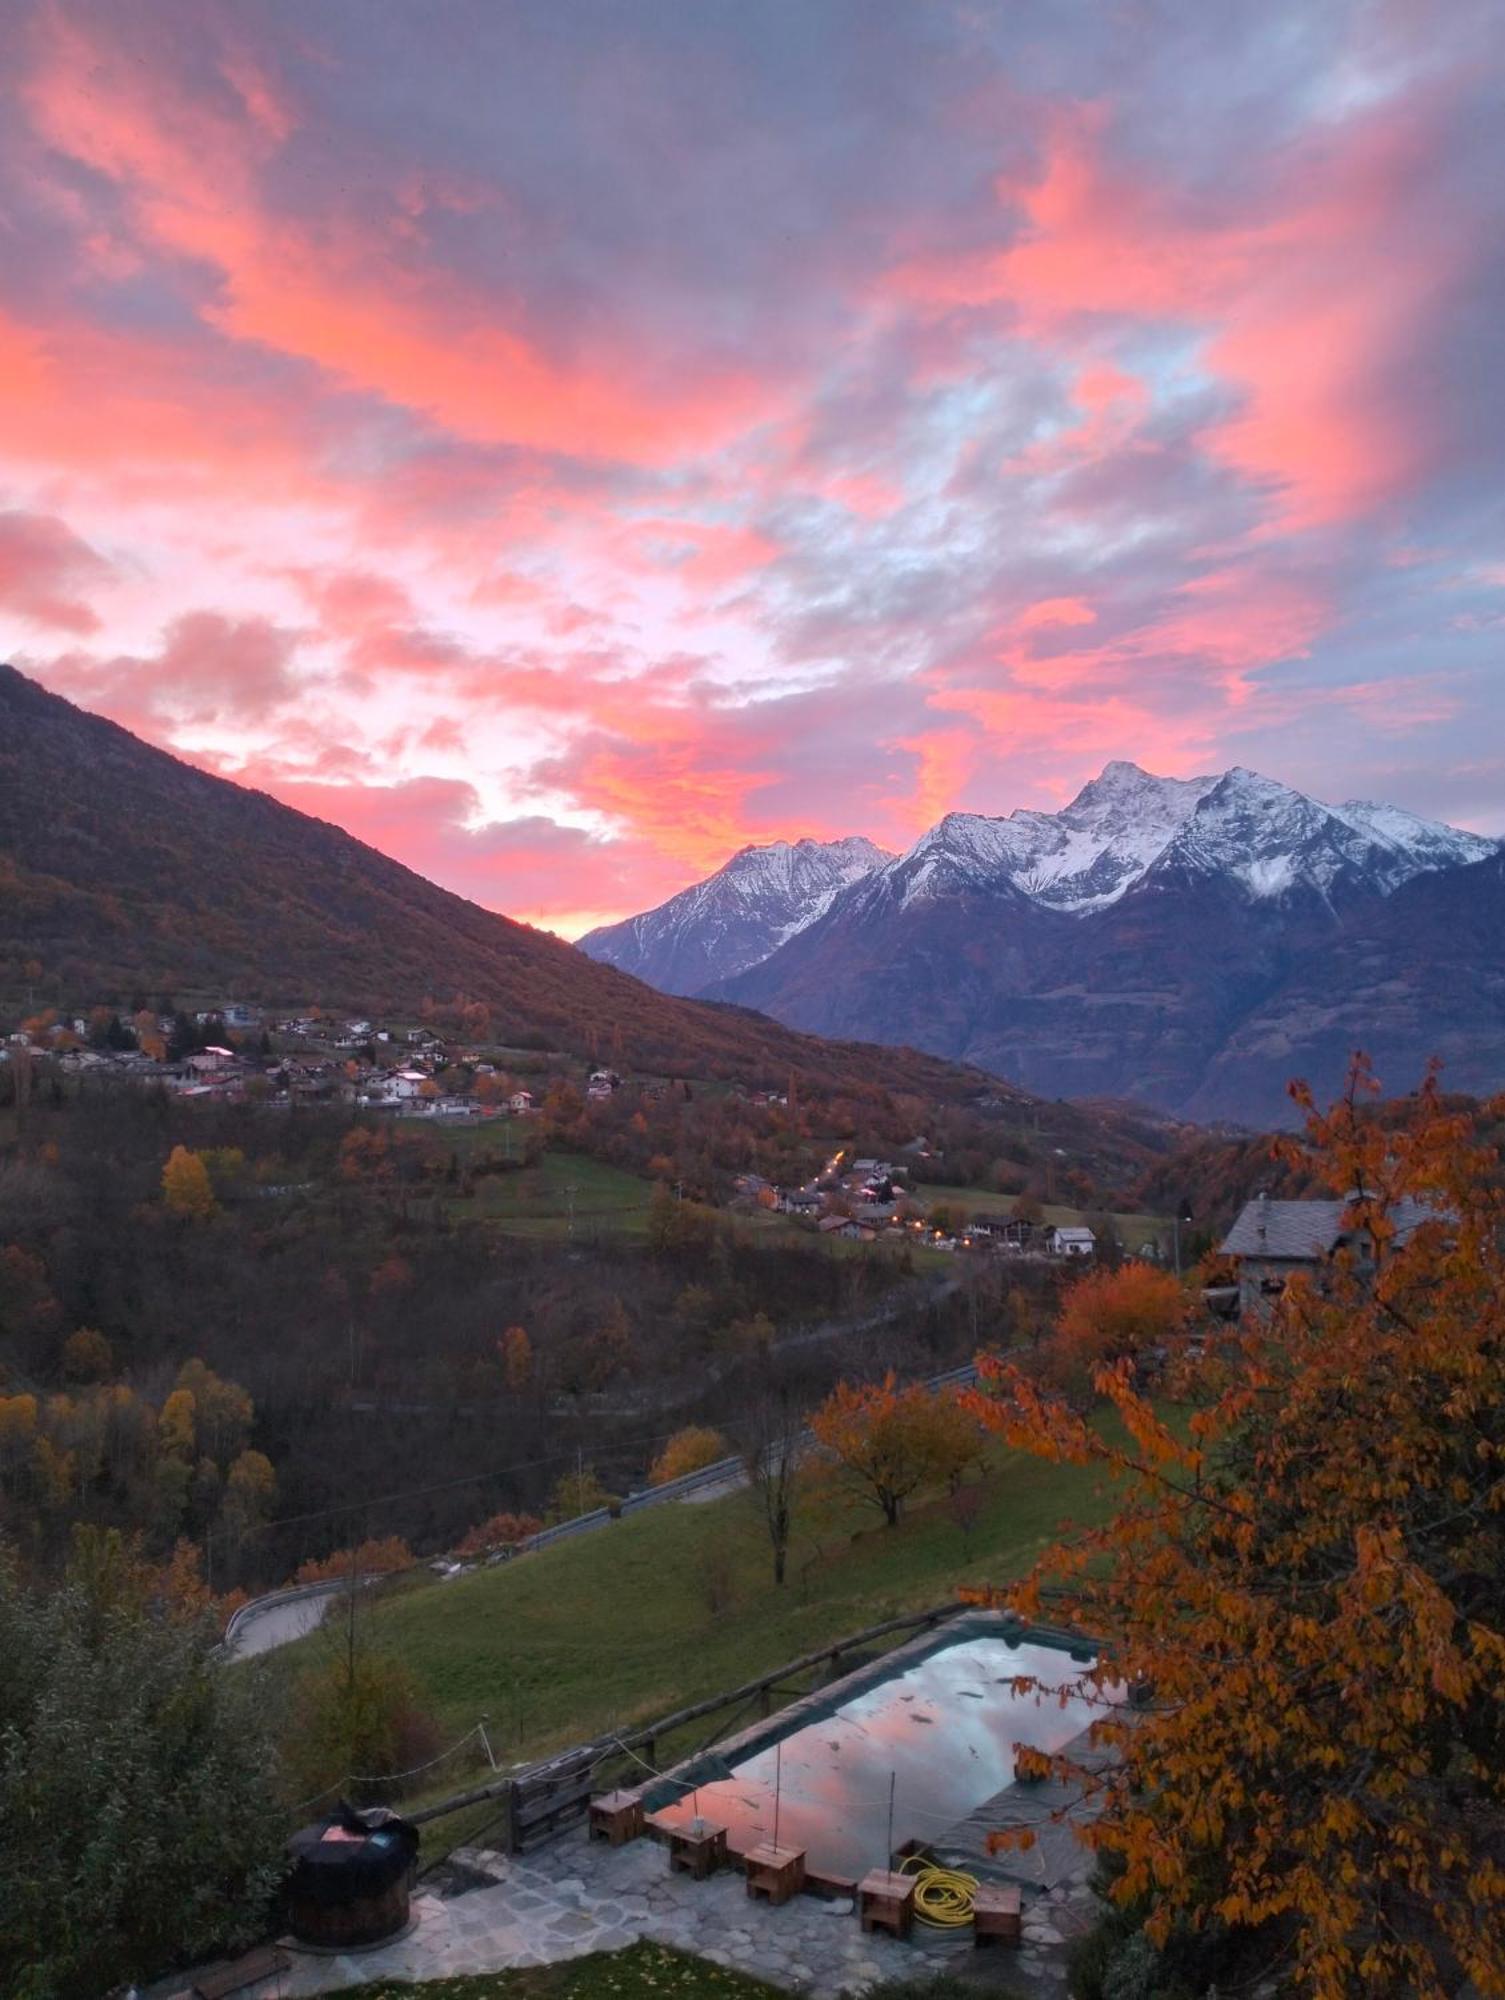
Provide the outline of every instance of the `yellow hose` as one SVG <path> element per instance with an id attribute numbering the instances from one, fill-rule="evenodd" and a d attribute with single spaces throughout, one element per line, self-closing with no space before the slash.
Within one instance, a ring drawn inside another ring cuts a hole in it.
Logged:
<path id="1" fill-rule="evenodd" d="M 944 1868 L 924 1861 L 919 1856 L 909 1856 L 901 1864 L 901 1872 L 914 1872 L 917 1877 L 915 1912 L 918 1921 L 932 1928 L 945 1929 L 969 1925 L 973 1918 L 973 1896 L 978 1886 L 977 1879 L 961 1871 Z"/>

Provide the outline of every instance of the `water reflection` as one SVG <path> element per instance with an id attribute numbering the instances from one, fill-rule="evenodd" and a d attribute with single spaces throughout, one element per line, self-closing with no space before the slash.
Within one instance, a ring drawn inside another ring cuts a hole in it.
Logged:
<path id="1" fill-rule="evenodd" d="M 1035 1678 L 1049 1691 L 1074 1684 L 1085 1669 L 1058 1649 L 975 1634 L 951 1643 L 841 1703 L 840 1707 L 759 1748 L 689 1796 L 661 1808 L 661 1816 L 679 1824 L 700 1814 L 729 1828 L 738 1848 L 775 1837 L 775 1764 L 781 1764 L 778 1839 L 807 1849 L 812 1869 L 851 1877 L 886 1863 L 890 1773 L 894 1780 L 893 1843 L 935 1838 L 1013 1780 L 1016 1742 L 1048 1753 L 1060 1749 L 1102 1711 L 1094 1701 L 1047 1691 L 1021 1695 L 1012 1684 L 1017 1676 Z"/>

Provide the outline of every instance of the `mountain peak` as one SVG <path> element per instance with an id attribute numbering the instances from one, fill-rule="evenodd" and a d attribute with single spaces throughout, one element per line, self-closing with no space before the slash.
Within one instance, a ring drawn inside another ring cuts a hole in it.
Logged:
<path id="1" fill-rule="evenodd" d="M 823 915 L 838 892 L 889 862 L 893 857 L 862 835 L 823 841 L 810 836 L 750 844 L 738 850 L 719 870 L 653 909 L 590 933 L 578 942 L 585 954 L 637 975 L 665 991 L 690 995 L 743 971 Z"/>

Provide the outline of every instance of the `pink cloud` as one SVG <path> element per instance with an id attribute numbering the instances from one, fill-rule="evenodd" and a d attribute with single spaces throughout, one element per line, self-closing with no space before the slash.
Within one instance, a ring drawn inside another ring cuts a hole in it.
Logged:
<path id="1" fill-rule="evenodd" d="M 158 740 L 175 726 L 251 722 L 265 719 L 296 698 L 299 686 L 292 667 L 300 634 L 256 615 L 238 620 L 209 610 L 182 614 L 168 625 L 159 652 L 153 656 L 118 655 L 101 659 L 73 652 L 46 663 L 46 679 L 62 692 Z"/>
<path id="2" fill-rule="evenodd" d="M 1026 608 L 1017 621 L 1019 630 L 1027 632 L 1045 627 L 1080 626 L 1095 622 L 1097 614 L 1089 604 L 1079 597 L 1058 597 L 1037 601 Z"/>
<path id="3" fill-rule="evenodd" d="M 98 628 L 100 619 L 86 598 L 90 588 L 111 578 L 111 566 L 57 518 L 14 510 L 0 513 L 0 605 L 31 622 L 85 636 Z"/>
<path id="4" fill-rule="evenodd" d="M 128 197 L 142 235 L 156 250 L 200 261 L 220 280 L 201 310 L 204 320 L 239 342 L 253 342 L 315 365 L 339 381 L 434 420 L 459 438 L 657 467 L 728 441 L 774 409 L 773 385 L 752 374 L 664 363 L 612 340 L 544 347 L 521 330 L 522 312 L 415 257 L 412 205 L 393 202 L 384 220 L 329 206 L 316 220 L 269 210 L 259 178 L 297 123 L 295 110 L 240 82 L 232 107 L 190 94 L 165 70 L 145 71 L 127 34 L 115 35 L 101 16 L 88 25 L 50 13 L 33 37 L 34 56 L 23 91 L 35 127 L 57 151 L 112 179 Z"/>
<path id="5" fill-rule="evenodd" d="M 1206 431 L 1207 451 L 1270 497 L 1269 519 L 1286 533 L 1355 518 L 1403 493 L 1424 464 L 1428 445 L 1422 413 L 1397 392 L 1395 373 L 1423 344 L 1467 258 L 1461 226 L 1445 211 L 1397 245 L 1395 222 L 1411 205 L 1447 105 L 1387 107 L 1290 148 L 1257 193 L 1191 195 L 1140 170 L 1113 151 L 1108 107 L 1097 103 L 1060 111 L 1046 138 L 1043 168 L 1032 178 L 999 182 L 1001 211 L 1018 219 L 1017 233 L 1005 248 L 948 259 L 913 259 L 893 275 L 897 295 L 934 308 L 1001 309 L 1023 336 L 1049 347 L 1092 343 L 1122 323 L 1182 323 L 1202 333 L 1202 363 L 1229 391 L 1234 407 Z M 1081 450 L 1099 449 L 1113 404 L 1143 393 L 1115 366 L 1098 362 L 1078 376 L 1077 398 L 1090 412 L 1074 439 Z"/>
<path id="6" fill-rule="evenodd" d="M 393 784 L 313 778 L 279 762 L 262 760 L 239 768 L 235 775 L 298 810 L 330 822 L 454 892 L 521 920 L 574 934 L 607 917 L 642 889 L 666 895 L 682 884 L 670 864 L 643 840 L 602 836 L 539 813 L 501 820 L 485 820 L 475 788 L 463 780 L 421 776 Z"/>

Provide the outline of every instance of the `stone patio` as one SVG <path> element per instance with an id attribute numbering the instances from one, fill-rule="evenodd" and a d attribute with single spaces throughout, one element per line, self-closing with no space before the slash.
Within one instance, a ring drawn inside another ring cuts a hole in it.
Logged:
<path id="1" fill-rule="evenodd" d="M 669 1871 L 666 1847 L 647 1837 L 613 1850 L 577 1832 L 524 1859 L 465 1849 L 452 1859 L 479 1885 L 449 1897 L 423 1892 L 414 1901 L 415 1924 L 401 1939 L 368 1951 L 332 1957 L 289 1947 L 290 1970 L 247 1991 L 258 2000 L 288 2000 L 381 1979 L 423 1980 L 559 1961 L 649 1938 L 823 2000 L 862 1992 L 872 1984 L 947 1966 L 974 1971 L 997 1991 L 1065 2000 L 1065 1944 L 1090 1922 L 1090 1895 L 1079 1882 L 1026 1899 L 1023 1949 L 977 1952 L 969 1930 L 944 1934 L 917 1926 L 910 1943 L 861 1933 L 850 1900 L 824 1901 L 806 1894 L 775 1910 L 748 1900 L 741 1871 L 726 1870 L 702 1883 Z M 161 1999 L 185 1989 L 181 1977 L 154 1990 Z"/>

